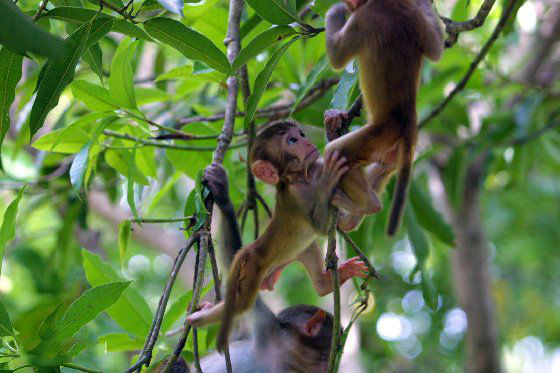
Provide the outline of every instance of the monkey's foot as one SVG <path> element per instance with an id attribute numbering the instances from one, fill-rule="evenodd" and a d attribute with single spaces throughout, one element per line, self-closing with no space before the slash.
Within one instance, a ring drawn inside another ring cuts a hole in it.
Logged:
<path id="1" fill-rule="evenodd" d="M 273 291 L 276 283 L 278 281 L 284 266 L 281 266 L 276 269 L 269 275 L 265 278 L 261 284 L 261 288 L 259 289 L 264 290 Z"/>
<path id="2" fill-rule="evenodd" d="M 358 277 L 365 278 L 369 275 L 368 268 L 363 261 L 361 261 L 359 257 L 354 257 L 349 259 L 339 266 L 338 270 L 341 283 L 353 277 Z"/>
<path id="3" fill-rule="evenodd" d="M 334 109 L 330 109 L 324 112 L 324 123 L 326 130 L 326 135 L 328 140 L 331 141 L 339 137 L 339 133 L 338 132 L 341 128 L 344 120 L 348 119 L 348 114 L 346 111 Z"/>

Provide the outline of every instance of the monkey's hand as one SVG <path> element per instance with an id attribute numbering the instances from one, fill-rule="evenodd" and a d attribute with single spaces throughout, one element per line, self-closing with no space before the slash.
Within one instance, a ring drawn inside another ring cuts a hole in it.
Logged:
<path id="1" fill-rule="evenodd" d="M 342 124 L 344 120 L 348 119 L 348 112 L 346 111 L 335 109 L 330 109 L 324 112 L 324 123 L 326 131 L 327 140 L 330 142 L 340 137 L 339 132 L 342 127 Z"/>
<path id="2" fill-rule="evenodd" d="M 219 206 L 223 206 L 229 202 L 229 194 L 227 174 L 225 170 L 221 165 L 216 163 L 211 163 L 205 170 L 203 182 L 208 188 L 214 200 Z"/>
<path id="3" fill-rule="evenodd" d="M 359 257 L 354 257 L 349 259 L 340 265 L 338 269 L 340 281 L 341 284 L 353 277 L 357 277 L 366 278 L 368 275 L 368 268 L 363 261 L 361 261 Z"/>
<path id="4" fill-rule="evenodd" d="M 191 326 L 196 327 L 202 326 L 206 324 L 205 320 L 209 311 L 215 306 L 211 303 L 206 301 L 200 304 L 197 311 L 188 316 L 186 320 Z"/>
<path id="5" fill-rule="evenodd" d="M 340 155 L 340 153 L 337 149 L 332 152 L 325 153 L 324 165 L 320 176 L 318 182 L 318 187 L 323 191 L 332 196 L 333 192 L 341 178 L 350 168 L 346 165 L 347 160 L 346 157 Z"/>

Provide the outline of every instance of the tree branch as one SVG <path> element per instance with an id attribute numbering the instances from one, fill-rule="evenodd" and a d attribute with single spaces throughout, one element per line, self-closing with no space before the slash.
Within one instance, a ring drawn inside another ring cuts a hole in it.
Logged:
<path id="1" fill-rule="evenodd" d="M 327 270 L 330 271 L 333 285 L 333 298 L 334 302 L 333 321 L 333 333 L 327 371 L 327 373 L 334 373 L 338 355 L 340 351 L 341 327 L 340 281 L 338 273 L 338 258 L 336 252 L 336 224 L 338 211 L 336 207 L 332 206 L 330 210 L 330 221 L 328 233 L 328 245 L 327 254 L 325 262 Z"/>
<path id="2" fill-rule="evenodd" d="M 448 18 L 444 17 L 440 17 L 446 27 L 446 33 L 449 35 L 445 42 L 445 46 L 448 48 L 452 46 L 457 42 L 458 36 L 461 32 L 468 31 L 481 27 L 484 23 L 496 0 L 484 0 L 484 1 L 476 15 L 472 19 L 462 22 L 456 22 Z"/>
<path id="3" fill-rule="evenodd" d="M 46 9 L 49 0 L 43 0 L 41 3 L 39 8 L 35 14 L 32 18 L 33 23 L 34 22 L 38 20 L 41 15 Z"/>
<path id="4" fill-rule="evenodd" d="M 117 132 L 110 130 L 104 130 L 103 134 L 110 137 L 122 139 L 131 141 L 136 142 L 144 146 L 148 146 L 162 148 L 190 151 L 215 151 L 216 148 L 211 146 L 194 146 L 173 144 L 152 140 L 147 140 L 136 137 L 129 134 L 125 134 Z M 239 143 L 231 145 L 230 148 L 239 148 L 245 146 L 247 142 L 239 142 Z"/>
<path id="5" fill-rule="evenodd" d="M 506 25 L 509 18 L 513 11 L 516 0 L 509 0 L 503 11 L 499 21 L 487 42 L 485 44 L 482 48 L 479 53 L 470 65 L 469 68 L 463 77 L 452 91 L 447 96 L 444 100 L 437 105 L 430 113 L 430 114 L 419 122 L 419 128 L 423 127 L 442 112 L 445 108 L 460 91 L 463 90 L 480 63 L 485 57 L 492 46 Z"/>

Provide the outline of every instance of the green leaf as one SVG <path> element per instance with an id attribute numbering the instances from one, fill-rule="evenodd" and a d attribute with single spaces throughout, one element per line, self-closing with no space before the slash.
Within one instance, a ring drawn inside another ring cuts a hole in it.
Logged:
<path id="1" fill-rule="evenodd" d="M 299 37 L 294 37 L 277 50 L 271 57 L 262 71 L 258 75 L 255 81 L 253 90 L 247 101 L 247 106 L 244 125 L 247 128 L 253 119 L 258 104 L 265 90 L 271 75 L 276 65 L 284 53 L 292 43 L 299 39 Z"/>
<path id="2" fill-rule="evenodd" d="M 109 90 L 111 98 L 116 104 L 122 107 L 132 109 L 136 108 L 136 100 L 134 92 L 133 77 L 133 73 L 131 63 L 132 58 L 138 42 L 131 42 L 131 38 L 125 38 L 120 43 L 112 60 L 110 76 L 108 80 L 109 84 Z"/>
<path id="3" fill-rule="evenodd" d="M 124 292 L 122 296 L 114 305 L 107 309 L 107 312 L 112 319 L 125 330 L 140 338 L 144 338 L 147 334 L 150 328 L 152 320 L 152 313 L 144 297 L 132 287 L 128 287 Z M 109 282 L 122 281 L 123 279 L 112 269 L 110 265 L 102 260 L 99 256 L 82 249 L 83 263 L 83 268 L 88 281 L 91 286 L 95 286 Z"/>
<path id="4" fill-rule="evenodd" d="M 412 246 L 412 248 L 417 260 L 417 266 L 422 269 L 429 255 L 430 250 L 429 248 L 429 244 L 424 232 L 418 223 L 414 214 L 411 208 L 407 207 L 405 210 L 405 219 L 407 226 L 407 230 L 408 236 Z"/>
<path id="5" fill-rule="evenodd" d="M 114 7 L 119 8 L 123 8 L 124 6 L 123 1 L 121 0 L 103 0 L 110 4 Z M 86 0 L 89 2 L 94 5 L 99 6 L 99 0 Z"/>
<path id="6" fill-rule="evenodd" d="M 112 29 L 110 30 L 124 34 L 128 36 L 143 39 L 149 41 L 154 41 L 146 32 L 136 25 L 122 19 L 117 19 L 111 16 L 91 9 L 77 7 L 65 6 L 55 8 L 46 13 L 42 18 L 50 18 L 60 20 L 65 22 L 81 24 L 89 21 L 95 17 L 95 16 L 113 19 Z"/>
<path id="7" fill-rule="evenodd" d="M 292 113 L 296 110 L 299 105 L 301 101 L 307 94 L 311 88 L 320 77 L 326 72 L 329 65 L 328 60 L 324 55 L 318 63 L 314 65 L 305 82 L 300 88 L 299 90 L 291 111 Z"/>
<path id="8" fill-rule="evenodd" d="M 209 66 L 223 73 L 228 73 L 230 66 L 227 58 L 224 53 L 205 36 L 191 29 L 180 22 L 169 18 L 157 17 L 145 22 L 144 27 L 150 36 L 176 49 L 189 59 L 199 60 L 205 63 Z"/>
<path id="9" fill-rule="evenodd" d="M 16 54 L 25 55 L 27 51 L 59 61 L 63 59 L 64 54 L 63 40 L 58 37 L 51 34 L 38 25 L 34 23 L 30 17 L 23 13 L 13 1 L 0 1 L 0 44 Z"/>
<path id="10" fill-rule="evenodd" d="M 192 298 L 193 293 L 191 289 L 178 298 L 167 310 L 165 313 L 161 327 L 161 332 L 163 333 L 167 332 L 180 317 L 183 316 Z"/>
<path id="11" fill-rule="evenodd" d="M 10 204 L 5 211 L 1 227 L 0 228 L 0 275 L 1 273 L 3 256 L 6 244 L 10 241 L 14 239 L 15 235 L 15 231 L 16 217 L 18 211 L 18 207 L 23 195 L 26 186 L 23 186 L 18 192 L 16 197 Z"/>
<path id="12" fill-rule="evenodd" d="M 113 168 L 117 171 L 123 176 L 127 177 L 130 163 L 131 153 L 130 151 L 119 149 L 109 149 L 105 151 L 105 160 L 109 166 Z M 133 179 L 135 183 L 142 185 L 148 185 L 149 181 L 144 175 L 136 171 L 133 175 Z"/>
<path id="13" fill-rule="evenodd" d="M 60 339 L 70 337 L 92 320 L 100 313 L 117 302 L 123 292 L 129 286 L 130 280 L 125 282 L 113 282 L 100 285 L 87 290 L 78 298 L 73 302 L 65 313 L 58 325 L 57 330 L 57 337 Z"/>
<path id="14" fill-rule="evenodd" d="M 85 172 L 88 165 L 88 161 L 89 151 L 91 147 L 91 142 L 88 142 L 76 155 L 73 161 L 69 172 L 71 184 L 74 189 L 79 192 L 83 183 Z"/>
<path id="15" fill-rule="evenodd" d="M 131 220 L 123 220 L 119 225 L 118 243 L 119 247 L 119 255 L 121 264 L 121 268 L 124 269 L 125 265 L 125 255 L 130 241 L 131 233 Z"/>
<path id="16" fill-rule="evenodd" d="M 97 74 L 101 83 L 103 84 L 103 72 L 102 55 L 102 51 L 98 42 L 87 49 L 82 58 L 90 67 L 93 72 Z"/>
<path id="17" fill-rule="evenodd" d="M 22 66 L 23 56 L 10 52 L 6 47 L 1 47 L 0 52 L 0 92 L 3 94 L 0 94 L 0 155 L 3 140 L 10 127 L 9 109 L 15 98 L 15 91 L 17 84 L 21 78 L 22 74 Z M 1 167 L 1 159 L 0 161 L 0 169 Z"/>
<path id="18" fill-rule="evenodd" d="M 126 333 L 112 333 L 99 337 L 98 342 L 104 346 L 106 351 L 111 352 L 128 351 L 132 351 L 141 350 L 145 341 L 136 338 L 132 338 Z"/>
<path id="19" fill-rule="evenodd" d="M 193 71 L 193 67 L 190 63 L 189 65 L 185 65 L 174 68 L 158 76 L 155 81 L 158 82 L 166 80 L 177 79 L 182 78 L 186 78 L 192 75 Z"/>
<path id="20" fill-rule="evenodd" d="M 267 1 L 257 0 L 245 0 L 256 12 L 259 16 L 273 24 L 282 25 L 300 21 L 292 2 L 284 0 L 271 0 Z"/>
<path id="21" fill-rule="evenodd" d="M 114 103 L 108 90 L 95 84 L 82 80 L 75 80 L 71 86 L 73 95 L 79 100 L 83 102 L 87 107 L 93 111 L 113 111 L 119 108 Z"/>
<path id="22" fill-rule="evenodd" d="M 351 92 L 358 82 L 358 74 L 357 69 L 345 69 L 338 84 L 332 99 L 330 106 L 333 109 L 346 110 Z"/>
<path id="23" fill-rule="evenodd" d="M 295 34 L 295 30 L 288 26 L 278 26 L 271 28 L 258 35 L 249 42 L 246 47 L 241 50 L 236 58 L 233 62 L 228 74 L 230 75 L 236 72 L 240 67 L 259 54 L 264 50 L 277 42 L 286 38 L 287 36 Z"/>
<path id="24" fill-rule="evenodd" d="M 415 214 L 416 218 L 423 228 L 431 232 L 443 242 L 453 247 L 455 243 L 455 235 L 450 225 L 445 221 L 443 217 L 433 206 L 429 196 L 421 188 L 413 179 L 410 186 L 409 198 Z"/>
<path id="25" fill-rule="evenodd" d="M 435 313 L 438 307 L 438 294 L 434 285 L 429 275 L 425 270 L 421 270 L 422 288 L 423 292 L 423 296 L 426 303 Z"/>
<path id="26" fill-rule="evenodd" d="M 335 4 L 339 2 L 339 0 L 314 0 L 312 4 L 312 8 L 314 12 L 320 15 L 324 16 L 330 7 Z"/>
<path id="27" fill-rule="evenodd" d="M 138 214 L 135 202 L 134 189 L 134 175 L 136 172 L 136 155 L 137 149 L 140 144 L 139 142 L 136 142 L 134 147 L 132 151 L 131 157 L 129 161 L 127 176 L 127 201 L 135 218 L 138 219 Z"/>
<path id="28" fill-rule="evenodd" d="M 0 337 L 7 336 L 14 336 L 15 338 L 15 335 L 11 321 L 9 315 L 6 310 L 4 305 L 0 301 Z"/>
<path id="29" fill-rule="evenodd" d="M 464 147 L 459 147 L 453 152 L 444 168 L 442 177 L 445 187 L 447 195 L 453 207 L 457 210 L 461 207 L 463 200 L 463 194 L 467 169 L 467 155 Z"/>
<path id="30" fill-rule="evenodd" d="M 184 5 L 183 0 L 157 0 L 163 7 L 164 8 L 170 12 L 178 15 L 183 16 L 183 9 Z"/>
<path id="31" fill-rule="evenodd" d="M 43 77 L 38 83 L 37 95 L 30 114 L 30 135 L 32 138 L 39 128 L 41 128 L 47 115 L 58 103 L 59 98 L 65 87 L 72 82 L 74 78 L 75 70 L 77 64 L 86 47 L 86 44 L 92 23 L 87 23 L 82 26 L 71 35 L 64 41 L 64 57 L 60 63 L 53 60 L 47 60 Z"/>

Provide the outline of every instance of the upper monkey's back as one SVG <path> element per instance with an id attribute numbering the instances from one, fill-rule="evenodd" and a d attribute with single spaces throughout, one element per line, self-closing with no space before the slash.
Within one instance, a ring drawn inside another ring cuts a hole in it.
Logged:
<path id="1" fill-rule="evenodd" d="M 378 109 L 389 110 L 396 105 L 402 105 L 403 100 L 409 101 L 411 106 L 415 107 L 415 97 L 402 97 L 415 93 L 423 54 L 422 44 L 424 20 L 420 10 L 411 0 L 368 0 L 364 5 L 356 10 L 354 15 L 357 19 L 361 31 L 368 41 L 358 55 L 358 59 L 360 67 L 360 83 L 362 87 L 362 92 L 374 97 L 365 97 L 365 101 L 368 105 L 368 111 L 375 117 L 387 113 L 380 113 Z"/>

